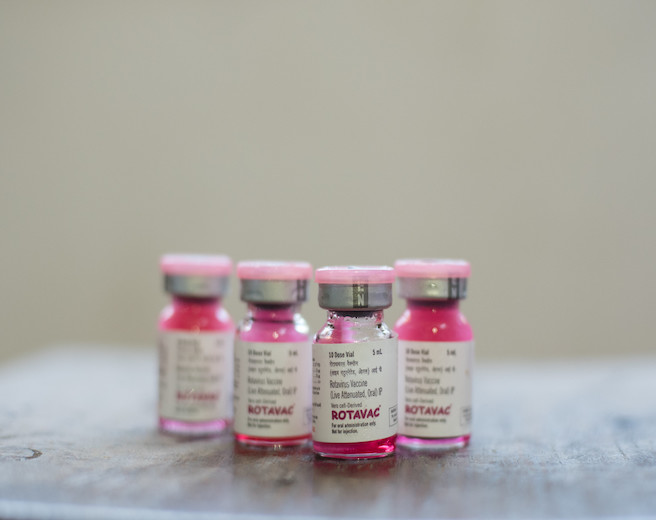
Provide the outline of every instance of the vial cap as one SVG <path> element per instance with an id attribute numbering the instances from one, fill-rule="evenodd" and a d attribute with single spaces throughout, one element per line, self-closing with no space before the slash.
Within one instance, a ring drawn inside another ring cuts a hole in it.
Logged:
<path id="1" fill-rule="evenodd" d="M 386 266 L 330 266 L 317 269 L 315 276 L 315 281 L 320 284 L 342 284 L 346 285 L 357 284 L 390 284 L 394 282 L 395 274 L 393 268 Z"/>
<path id="2" fill-rule="evenodd" d="M 464 260 L 440 259 L 403 259 L 395 261 L 395 269 L 397 277 L 418 278 L 430 278 L 434 279 L 443 278 L 468 278 L 471 272 L 470 263 Z"/>
<path id="3" fill-rule="evenodd" d="M 312 272 L 312 265 L 306 262 L 261 261 L 242 261 L 237 264 L 237 274 L 240 279 L 261 280 L 307 280 L 311 278 Z"/>
<path id="4" fill-rule="evenodd" d="M 232 262 L 229 257 L 221 255 L 175 254 L 168 254 L 161 257 L 160 264 L 161 269 L 164 274 L 164 287 L 167 292 L 175 295 L 200 298 L 213 297 L 222 297 L 228 290 L 228 278 L 232 270 Z"/>
<path id="5" fill-rule="evenodd" d="M 467 295 L 467 281 L 471 271 L 469 263 L 463 260 L 433 259 L 403 259 L 395 262 L 395 268 L 398 279 L 398 288 L 399 296 L 411 299 L 432 300 L 464 299 Z"/>
<path id="6" fill-rule="evenodd" d="M 230 275 L 232 270 L 232 260 L 227 256 L 221 255 L 181 254 L 165 254 L 160 261 L 160 266 L 163 273 L 167 275 L 180 276 L 196 276 L 219 277 L 225 277 Z"/>
<path id="7" fill-rule="evenodd" d="M 312 274 L 312 266 L 306 262 L 256 261 L 242 261 L 237 264 L 237 274 L 241 281 L 241 299 L 249 303 L 270 304 L 292 304 L 307 301 L 307 292 L 308 280 Z"/>
<path id="8" fill-rule="evenodd" d="M 332 310 L 375 310 L 387 308 L 392 304 L 392 284 L 394 280 L 394 271 L 391 267 L 383 266 L 334 266 L 321 268 L 316 271 L 315 279 L 319 284 L 319 304 L 322 308 Z"/>

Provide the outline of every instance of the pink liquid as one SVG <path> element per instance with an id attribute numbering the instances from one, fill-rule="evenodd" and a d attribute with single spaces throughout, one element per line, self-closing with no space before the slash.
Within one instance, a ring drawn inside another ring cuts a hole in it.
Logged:
<path id="1" fill-rule="evenodd" d="M 287 343 L 296 342 L 303 343 L 305 348 L 310 348 L 307 326 L 297 313 L 297 306 L 281 305 L 272 305 L 268 306 L 260 305 L 249 305 L 250 315 L 252 319 L 248 321 L 246 326 L 242 326 L 238 332 L 239 337 L 242 341 L 272 343 Z M 238 442 L 255 446 L 273 447 L 297 446 L 307 443 L 311 437 L 311 432 L 306 435 L 291 437 L 259 437 L 242 434 L 235 432 L 235 438 Z"/>
<path id="2" fill-rule="evenodd" d="M 207 332 L 209 331 L 226 332 L 234 330 L 234 323 L 226 310 L 222 307 L 219 299 L 213 298 L 190 298 L 174 296 L 171 304 L 164 308 L 160 316 L 159 325 L 159 331 Z M 220 418 L 210 421 L 195 422 L 159 417 L 159 427 L 161 431 L 179 434 L 196 436 L 217 434 L 229 428 L 232 422 L 230 417 Z"/>
<path id="3" fill-rule="evenodd" d="M 472 341 L 473 335 L 471 327 L 459 309 L 459 300 L 431 301 L 408 300 L 407 308 L 395 325 L 394 329 L 397 333 L 400 340 L 417 341 L 445 342 Z M 399 443 L 410 447 L 423 448 L 440 448 L 449 449 L 463 447 L 469 443 L 471 434 L 456 437 L 434 438 L 413 437 L 402 435 L 398 436 Z M 403 402 L 398 405 L 403 406 Z"/>
<path id="4" fill-rule="evenodd" d="M 352 459 L 385 457 L 394 453 L 396 443 L 397 435 L 383 439 L 371 441 L 355 443 L 331 443 L 313 442 L 313 448 L 314 452 L 321 456 L 340 459 Z"/>
<path id="5" fill-rule="evenodd" d="M 329 443 L 313 441 L 313 449 L 319 456 L 342 459 L 377 458 L 389 456 L 395 452 L 397 435 L 386 438 L 363 442 L 351 443 Z M 333 326 L 330 336 L 326 337 L 319 333 L 315 339 L 316 344 L 330 344 L 353 343 L 354 347 L 369 348 L 367 342 L 355 343 L 359 335 L 359 326 L 346 316 L 341 316 L 336 313 L 331 313 L 330 321 Z M 382 311 L 371 312 L 372 319 L 382 324 L 383 315 Z M 380 329 L 380 337 L 370 339 L 382 339 L 390 336 Z M 354 311 L 352 315 L 358 315 Z"/>

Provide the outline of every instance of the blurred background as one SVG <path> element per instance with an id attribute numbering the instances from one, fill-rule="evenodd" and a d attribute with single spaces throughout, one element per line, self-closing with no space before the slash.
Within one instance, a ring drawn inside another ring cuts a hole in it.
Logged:
<path id="1" fill-rule="evenodd" d="M 652 321 L 656 289 L 656 1 L 455 2 L 405 1 L 215 1 L 24 2 L 0 0 L 0 361 L 52 345 L 71 344 L 153 345 L 158 313 L 166 301 L 157 262 L 164 252 L 227 253 L 234 259 L 299 259 L 315 264 L 391 264 L 400 257 L 463 257 L 473 263 L 468 298 L 461 306 L 475 329 L 479 359 L 653 354 Z M 314 286 L 303 312 L 314 330 L 324 321 Z M 235 319 L 244 314 L 236 278 L 225 304 Z M 397 299 L 386 315 L 390 325 L 400 316 L 404 302 Z"/>

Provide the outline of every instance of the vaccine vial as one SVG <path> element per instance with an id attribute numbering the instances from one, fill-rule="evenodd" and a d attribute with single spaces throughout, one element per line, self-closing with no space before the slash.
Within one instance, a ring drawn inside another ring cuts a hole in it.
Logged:
<path id="1" fill-rule="evenodd" d="M 232 266 L 231 260 L 225 256 L 174 254 L 162 256 L 160 264 L 164 277 L 165 290 L 172 296 L 172 301 L 161 313 L 159 323 L 159 426 L 161 431 L 183 435 L 196 436 L 217 434 L 229 427 L 232 419 L 233 355 L 234 323 L 221 304 L 221 299 L 225 295 Z"/>
<path id="2" fill-rule="evenodd" d="M 313 432 L 313 451 L 320 456 L 343 459 L 373 458 L 388 456 L 395 451 L 397 427 L 397 337 L 383 321 L 383 310 L 392 304 L 393 268 L 383 266 L 355 267 L 325 267 L 317 270 L 315 279 L 319 286 L 319 306 L 328 310 L 327 322 L 315 336 L 312 353 Z"/>
<path id="3" fill-rule="evenodd" d="M 472 374 L 474 358 L 474 346 L 472 330 L 459 308 L 459 302 L 466 297 L 467 280 L 470 275 L 470 264 L 464 260 L 408 259 L 395 262 L 399 295 L 407 300 L 407 308 L 394 326 L 399 338 L 399 444 L 416 448 L 456 448 L 466 446 L 470 441 L 472 405 Z"/>
<path id="4" fill-rule="evenodd" d="M 235 345 L 234 422 L 234 439 L 243 444 L 268 447 L 286 447 L 307 443 L 311 437 L 311 413 L 312 407 L 311 382 L 311 344 L 308 325 L 299 313 L 300 305 L 307 300 L 308 281 L 313 273 L 311 265 L 304 262 L 284 262 L 247 261 L 238 263 L 237 274 L 241 281 L 241 299 L 248 304 L 247 316 L 239 323 Z"/>

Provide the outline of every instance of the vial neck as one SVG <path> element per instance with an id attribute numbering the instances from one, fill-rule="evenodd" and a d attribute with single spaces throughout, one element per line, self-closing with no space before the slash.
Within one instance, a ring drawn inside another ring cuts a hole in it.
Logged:
<path id="1" fill-rule="evenodd" d="M 451 310 L 458 311 L 459 309 L 460 299 L 434 300 L 421 300 L 407 299 L 407 308 L 415 310 L 424 310 L 437 309 L 446 311 Z"/>
<path id="2" fill-rule="evenodd" d="M 172 298 L 172 304 L 175 309 L 195 308 L 204 307 L 217 307 L 221 305 L 221 298 L 217 297 L 194 297 L 178 295 L 174 295 Z"/>
<path id="3" fill-rule="evenodd" d="M 258 321 L 275 322 L 293 322 L 299 312 L 300 306 L 299 304 L 257 304 L 249 303 L 248 305 L 247 318 Z"/>
<path id="4" fill-rule="evenodd" d="M 392 338 L 395 335 L 383 321 L 383 309 L 369 311 L 352 310 L 346 311 L 336 311 L 332 310 L 328 311 L 327 321 L 324 327 L 319 331 L 315 337 L 316 343 L 356 343 L 383 340 Z"/>
<path id="5" fill-rule="evenodd" d="M 431 320 L 436 318 L 449 320 L 456 319 L 461 316 L 459 305 L 460 300 L 456 299 L 451 299 L 447 300 L 407 300 L 407 308 L 404 315 L 411 315 L 417 318 Z"/>
<path id="6" fill-rule="evenodd" d="M 328 310 L 328 323 L 335 327 L 346 328 L 371 327 L 379 325 L 383 323 L 383 309 L 377 310 L 359 311 L 355 310 L 341 311 Z"/>

